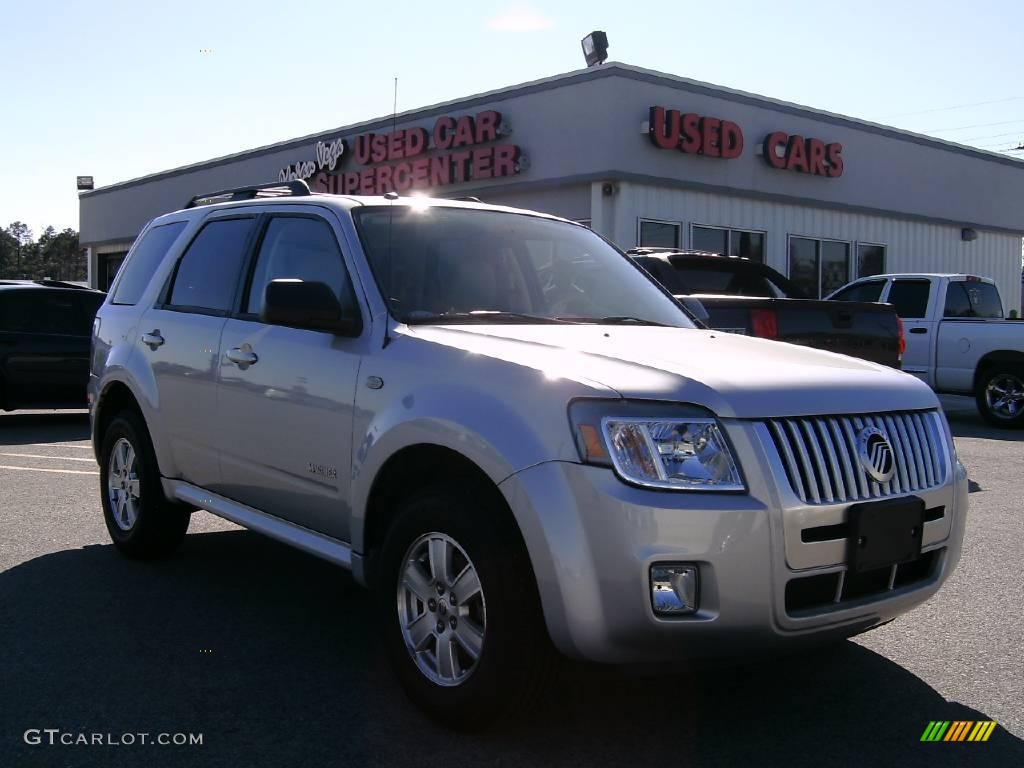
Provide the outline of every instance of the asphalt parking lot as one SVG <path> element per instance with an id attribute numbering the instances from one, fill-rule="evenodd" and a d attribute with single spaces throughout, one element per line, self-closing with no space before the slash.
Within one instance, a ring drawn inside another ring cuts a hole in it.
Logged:
<path id="1" fill-rule="evenodd" d="M 158 563 L 127 562 L 110 546 L 99 509 L 98 480 L 84 412 L 37 412 L 0 415 L 0 766 L 243 766 L 487 766 L 890 765 L 1024 765 L 1024 536 L 1024 435 L 991 430 L 977 418 L 969 401 L 946 400 L 960 456 L 972 475 L 972 504 L 963 559 L 952 579 L 933 600 L 887 626 L 840 646 L 791 659 L 745 659 L 737 666 L 712 665 L 653 673 L 568 665 L 540 709 L 479 735 L 452 734 L 434 726 L 405 701 L 381 655 L 371 629 L 367 596 L 344 571 L 199 512 L 179 555 Z M 50 728 L 74 734 L 202 733 L 203 745 L 28 745 L 25 730 Z M 918 740 L 931 720 L 995 720 L 999 725 L 986 743 L 922 743 Z"/>

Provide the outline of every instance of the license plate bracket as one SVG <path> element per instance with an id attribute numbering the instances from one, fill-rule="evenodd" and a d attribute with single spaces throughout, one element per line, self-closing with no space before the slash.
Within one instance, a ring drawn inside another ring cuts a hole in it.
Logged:
<path id="1" fill-rule="evenodd" d="M 925 502 L 916 496 L 853 504 L 848 511 L 849 538 L 847 544 L 847 560 L 849 570 L 855 573 L 886 567 L 915 560 L 920 557 L 921 551 L 925 509 Z"/>

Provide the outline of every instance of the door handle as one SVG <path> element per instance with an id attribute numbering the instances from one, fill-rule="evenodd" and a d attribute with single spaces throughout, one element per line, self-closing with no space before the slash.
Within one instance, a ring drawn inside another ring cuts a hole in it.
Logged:
<path id="1" fill-rule="evenodd" d="M 917 327 L 909 329 L 909 333 L 916 334 L 927 334 L 928 330 L 926 327 Z"/>
<path id="2" fill-rule="evenodd" d="M 141 339 L 142 342 L 150 347 L 150 349 L 155 351 L 159 346 L 163 345 L 165 341 L 161 334 L 159 329 L 155 329 L 151 332 L 142 334 Z"/>
<path id="3" fill-rule="evenodd" d="M 258 356 L 252 350 L 250 345 L 246 344 L 240 347 L 236 347 L 231 349 L 225 353 L 227 358 L 244 370 L 245 368 L 258 362 Z"/>

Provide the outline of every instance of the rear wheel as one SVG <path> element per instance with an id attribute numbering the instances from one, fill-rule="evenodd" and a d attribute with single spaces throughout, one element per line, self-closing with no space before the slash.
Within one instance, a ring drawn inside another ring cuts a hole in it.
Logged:
<path id="1" fill-rule="evenodd" d="M 542 680 L 554 656 L 540 610 L 539 600 L 524 545 L 506 510 L 485 501 L 486 494 L 444 489 L 423 490 L 403 502 L 383 544 L 374 589 L 385 646 L 393 667 L 408 696 L 431 717 L 456 730 L 479 730 L 508 710 L 520 709 L 540 691 Z"/>
<path id="2" fill-rule="evenodd" d="M 167 555 L 179 546 L 187 530 L 190 517 L 189 511 L 169 502 L 163 494 L 154 453 L 145 427 L 140 417 L 132 411 L 123 411 L 112 420 L 104 433 L 100 455 L 102 504 L 106 526 L 113 542 L 121 552 L 132 558 L 150 559 Z"/>
<path id="3" fill-rule="evenodd" d="M 990 424 L 1003 428 L 1024 428 L 1024 368 L 1018 367 L 989 368 L 980 375 L 976 392 L 976 402 L 980 413 Z"/>

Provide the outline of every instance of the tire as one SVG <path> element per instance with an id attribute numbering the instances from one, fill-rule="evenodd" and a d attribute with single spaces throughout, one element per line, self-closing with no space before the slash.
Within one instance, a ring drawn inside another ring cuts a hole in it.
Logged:
<path id="1" fill-rule="evenodd" d="M 978 379 L 978 386 L 975 393 L 977 408 L 984 419 L 993 426 L 1010 429 L 1024 429 L 1024 367 L 1012 366 L 1002 366 L 997 368 L 990 368 L 982 372 Z"/>
<path id="2" fill-rule="evenodd" d="M 544 624 L 533 574 L 521 536 L 510 516 L 486 490 L 425 489 L 402 501 L 382 547 L 373 587 L 379 625 L 391 665 L 408 697 L 431 718 L 457 731 L 480 730 L 505 713 L 524 709 L 540 693 L 556 657 Z M 449 577 L 441 594 L 432 576 L 429 551 L 450 553 Z M 406 636 L 402 626 L 418 615 L 425 624 L 416 623 Z M 424 650 L 415 655 L 409 646 L 417 639 Z M 452 663 L 444 663 L 444 649 L 453 649 Z M 472 573 L 476 573 L 479 592 L 473 592 Z M 470 648 L 480 648 L 475 661 Z"/>
<path id="3" fill-rule="evenodd" d="M 125 555 L 134 559 L 155 559 L 168 555 L 179 546 L 187 530 L 190 517 L 188 510 L 169 502 L 163 493 L 154 452 L 145 426 L 140 416 L 133 411 L 122 411 L 109 424 L 102 438 L 100 457 L 100 476 L 102 507 L 107 530 L 114 545 Z M 127 477 L 120 469 L 127 464 Z"/>

